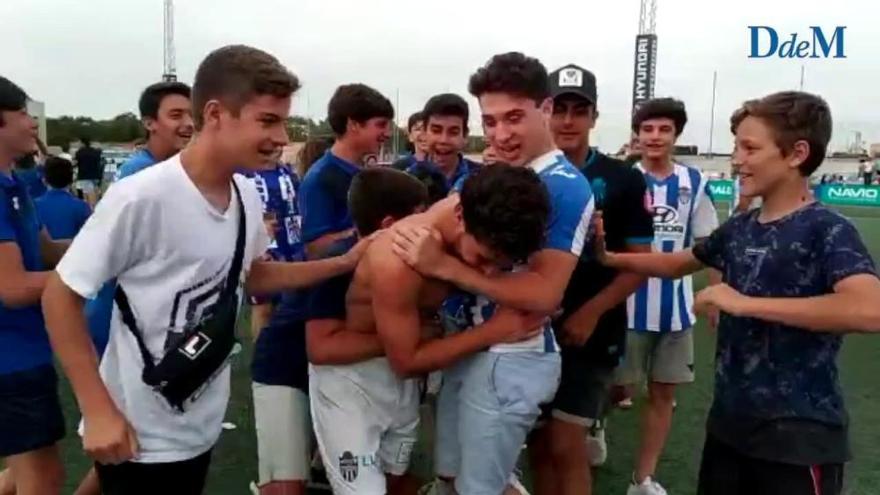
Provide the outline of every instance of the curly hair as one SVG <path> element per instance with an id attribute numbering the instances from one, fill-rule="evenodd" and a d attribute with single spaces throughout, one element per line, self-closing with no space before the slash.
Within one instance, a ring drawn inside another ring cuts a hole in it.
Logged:
<path id="1" fill-rule="evenodd" d="M 547 70 L 539 60 L 525 55 L 519 52 L 510 52 L 493 56 L 485 65 L 477 70 L 471 77 L 469 81 L 469 92 L 477 98 L 486 93 L 506 93 L 532 99 L 538 104 L 550 97 L 550 88 Z"/>
<path id="2" fill-rule="evenodd" d="M 460 201 L 465 230 L 479 242 L 515 262 L 524 261 L 543 246 L 551 207 L 548 192 L 536 173 L 528 168 L 511 166 L 502 162 L 483 168 L 465 179 L 460 195 Z"/>
<path id="3" fill-rule="evenodd" d="M 679 100 L 671 98 L 657 98 L 642 102 L 635 111 L 632 117 L 631 127 L 634 133 L 638 133 L 642 123 L 648 120 L 659 118 L 667 118 L 673 121 L 675 126 L 675 136 L 680 136 L 684 129 L 688 119 L 684 103 Z"/>
<path id="4" fill-rule="evenodd" d="M 809 145 L 809 155 L 798 168 L 801 175 L 807 178 L 820 166 L 825 157 L 832 133 L 833 123 L 830 109 L 826 101 L 819 96 L 804 92 L 792 91 L 785 91 L 771 94 L 762 98 L 747 101 L 731 115 L 731 132 L 735 135 L 737 129 L 744 119 L 750 116 L 760 119 L 772 129 L 776 144 L 785 155 L 791 154 L 796 141 L 806 141 Z"/>

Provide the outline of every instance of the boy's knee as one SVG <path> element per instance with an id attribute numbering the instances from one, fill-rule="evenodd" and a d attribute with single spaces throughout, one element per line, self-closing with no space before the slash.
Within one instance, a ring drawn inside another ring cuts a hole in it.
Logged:
<path id="1" fill-rule="evenodd" d="M 676 384 L 670 384 L 653 382 L 649 386 L 648 398 L 650 403 L 657 405 L 671 405 L 675 399 L 675 392 Z"/>

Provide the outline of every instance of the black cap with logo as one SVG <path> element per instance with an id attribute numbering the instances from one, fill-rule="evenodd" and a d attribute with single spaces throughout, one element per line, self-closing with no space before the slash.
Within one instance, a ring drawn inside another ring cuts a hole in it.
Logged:
<path id="1" fill-rule="evenodd" d="M 573 64 L 569 64 L 549 74 L 550 84 L 550 91 L 553 98 L 566 94 L 574 94 L 586 99 L 595 105 L 597 101 L 596 77 L 592 72 Z"/>

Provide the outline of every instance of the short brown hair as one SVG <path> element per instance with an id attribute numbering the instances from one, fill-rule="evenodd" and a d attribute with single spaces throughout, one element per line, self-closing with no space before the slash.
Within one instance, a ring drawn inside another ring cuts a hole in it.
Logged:
<path id="1" fill-rule="evenodd" d="M 808 177 L 818 168 L 824 159 L 831 136 L 833 123 L 829 106 L 823 98 L 809 93 L 794 91 L 786 91 L 772 94 L 759 99 L 746 101 L 731 117 L 731 132 L 735 134 L 738 127 L 747 116 L 759 118 L 772 129 L 775 143 L 785 156 L 791 153 L 797 141 L 806 141 L 810 148 L 808 158 L 798 167 L 801 175 Z"/>
<path id="2" fill-rule="evenodd" d="M 202 61 L 197 70 L 192 90 L 193 116 L 196 129 L 200 129 L 204 122 L 204 105 L 212 99 L 220 100 L 237 114 L 243 105 L 253 97 L 266 94 L 281 97 L 288 97 L 300 88 L 300 81 L 273 56 L 261 50 L 243 45 L 230 45 L 214 50 Z"/>
<path id="3" fill-rule="evenodd" d="M 356 175 L 351 184 L 348 195 L 349 207 L 354 225 L 360 235 L 367 236 L 380 229 L 382 220 L 389 216 L 396 220 L 401 219 L 414 213 L 416 209 L 428 205 L 428 192 L 426 186 L 416 178 L 404 172 L 385 167 L 366 169 Z"/>
<path id="4" fill-rule="evenodd" d="M 327 120 L 335 135 L 341 137 L 346 133 L 349 120 L 362 124 L 373 118 L 379 118 L 394 119 L 394 109 L 390 101 L 378 91 L 366 85 L 359 83 L 340 85 L 332 96 L 328 104 L 328 115 Z"/>

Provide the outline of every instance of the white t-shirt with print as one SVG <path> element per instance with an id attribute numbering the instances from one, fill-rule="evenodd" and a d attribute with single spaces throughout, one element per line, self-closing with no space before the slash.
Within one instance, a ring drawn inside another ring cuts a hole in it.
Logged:
<path id="1" fill-rule="evenodd" d="M 115 277 L 126 293 L 146 345 L 154 359 L 161 359 L 169 342 L 210 314 L 228 275 L 233 256 L 239 222 L 239 206 L 231 187 L 231 203 L 224 213 L 213 207 L 200 192 L 184 170 L 177 155 L 119 183 L 110 188 L 57 267 L 57 272 L 65 284 L 85 298 L 93 297 L 105 282 Z M 141 380 L 143 361 L 135 339 L 121 319 L 118 308 L 114 306 L 108 345 L 100 365 L 101 376 L 117 406 L 136 430 L 140 449 L 136 462 L 153 463 L 175 462 L 193 458 L 209 450 L 217 442 L 230 393 L 229 367 L 220 372 L 180 414 Z M 235 176 L 246 212 L 246 237 L 241 283 L 244 279 L 252 261 L 266 250 L 269 240 L 263 225 L 260 198 L 253 185 L 245 177 Z"/>

